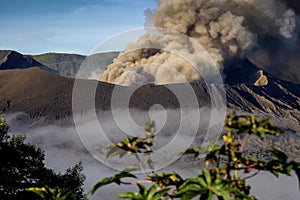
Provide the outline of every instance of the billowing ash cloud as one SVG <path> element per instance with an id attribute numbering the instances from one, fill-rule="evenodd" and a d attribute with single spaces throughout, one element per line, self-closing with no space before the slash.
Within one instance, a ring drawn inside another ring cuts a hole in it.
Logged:
<path id="1" fill-rule="evenodd" d="M 160 84 L 198 80 L 200 76 L 199 72 L 199 68 L 204 68 L 208 66 L 222 70 L 222 66 L 223 62 L 234 57 L 242 57 L 248 52 L 256 46 L 259 46 L 258 39 L 266 36 L 270 36 L 278 38 L 287 39 L 295 37 L 296 19 L 295 13 L 286 5 L 284 1 L 272 0 L 163 0 L 159 0 L 158 7 L 154 10 L 148 10 L 145 12 L 147 18 L 146 27 L 152 26 L 169 30 L 173 30 L 188 36 L 204 47 L 216 64 L 209 64 L 207 56 L 195 56 L 195 48 L 190 45 L 188 40 L 179 39 L 178 34 L 158 30 L 158 32 L 163 32 L 161 37 L 151 33 L 146 33 L 134 44 L 129 45 L 124 53 L 121 54 L 108 68 L 102 75 L 101 80 L 107 82 L 124 85 L 132 85 L 140 83 L 151 82 Z M 198 70 L 185 60 L 191 60 Z M 181 56 L 176 56 L 173 52 Z"/>

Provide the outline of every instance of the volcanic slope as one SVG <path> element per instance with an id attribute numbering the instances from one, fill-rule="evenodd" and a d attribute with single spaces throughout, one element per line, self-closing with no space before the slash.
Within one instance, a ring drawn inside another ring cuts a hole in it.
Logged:
<path id="1" fill-rule="evenodd" d="M 3 114 L 22 112 L 26 113 L 32 119 L 37 119 L 41 118 L 45 119 L 49 122 L 51 122 L 69 117 L 72 115 L 72 96 L 74 81 L 76 79 L 67 78 L 33 67 L 34 68 L 9 70 L 0 70 L 0 112 Z M 146 110 L 155 104 L 160 104 L 167 108 L 175 108 L 179 106 L 179 104 L 175 96 L 169 89 L 164 86 L 145 85 L 134 92 L 130 100 L 130 107 Z M 77 97 L 83 101 L 85 100 L 87 96 L 93 95 L 96 91 L 95 100 L 95 105 L 91 105 L 86 109 L 91 109 L 95 106 L 97 110 L 109 110 L 111 103 L 111 98 L 112 92 L 115 86 L 111 84 L 89 80 L 78 80 L 83 90 Z M 203 106 L 209 104 L 209 96 L 203 82 L 203 87 L 199 87 L 195 83 L 199 104 Z M 132 91 L 132 88 L 128 87 L 121 87 L 121 90 L 126 93 Z M 171 88 L 175 86 L 177 89 L 180 85 L 170 85 Z M 84 113 L 90 110 L 85 110 Z"/>
<path id="2" fill-rule="evenodd" d="M 26 69 L 0 70 L 0 112 L 3 114 L 22 112 L 26 113 L 32 119 L 43 118 L 50 122 L 70 117 L 72 114 L 72 97 L 73 87 L 75 79 L 67 78 L 34 67 Z M 237 110 L 255 113 L 263 113 L 280 117 L 290 117 L 296 121 L 300 121 L 300 85 L 291 83 L 277 79 L 265 72 L 264 72 L 255 77 L 259 79 L 259 75 L 263 76 L 267 80 L 267 84 L 257 85 L 247 83 L 243 83 L 232 85 L 225 85 L 228 107 Z M 160 104 L 166 108 L 179 108 L 179 103 L 175 95 L 171 90 L 175 90 L 180 91 L 184 90 L 184 84 L 161 85 L 163 86 L 146 85 L 139 88 L 134 92 L 130 100 L 130 107 L 145 110 L 156 104 Z M 107 83 L 90 80 L 77 80 L 83 89 L 79 96 L 73 97 L 84 100 L 95 93 L 95 105 L 92 105 L 82 112 L 86 112 L 95 107 L 98 110 L 109 110 L 111 106 L 111 98 L 113 90 L 116 86 Z M 223 86 L 217 85 L 211 85 L 207 86 L 203 81 L 191 83 L 197 97 L 200 106 L 210 106 L 210 100 L 209 90 L 218 90 Z M 117 86 L 126 94 L 134 90 L 134 88 L 130 87 Z M 123 99 L 119 98 L 121 107 Z"/>

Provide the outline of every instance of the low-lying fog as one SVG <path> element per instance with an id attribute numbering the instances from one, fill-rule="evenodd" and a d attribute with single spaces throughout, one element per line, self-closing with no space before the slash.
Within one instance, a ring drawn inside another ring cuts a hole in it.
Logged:
<path id="1" fill-rule="evenodd" d="M 110 112 L 102 112 L 98 113 L 98 121 L 93 120 L 91 116 L 87 116 L 76 126 L 59 126 L 55 125 L 39 126 L 32 127 L 19 120 L 20 114 L 6 116 L 7 122 L 11 125 L 10 133 L 15 134 L 25 134 L 27 137 L 27 141 L 43 149 L 46 155 L 46 166 L 60 172 L 77 163 L 82 162 L 84 168 L 84 172 L 87 178 L 84 187 L 87 192 L 97 181 L 105 177 L 113 175 L 118 171 L 113 169 L 124 169 L 129 166 L 136 165 L 136 161 L 128 156 L 123 159 L 116 159 L 106 160 L 102 150 L 110 141 L 115 142 L 118 140 L 126 137 L 126 133 L 131 136 L 136 135 L 143 136 L 143 124 L 151 118 L 155 120 L 158 132 L 156 136 L 154 149 L 155 149 L 154 157 L 155 167 L 161 171 L 168 171 L 175 170 L 185 177 L 192 176 L 197 170 L 192 167 L 188 168 L 174 162 L 183 150 L 191 145 L 201 145 L 205 134 L 209 126 L 211 115 L 210 109 L 202 108 L 199 113 L 191 111 L 184 114 L 179 114 L 178 110 L 158 111 L 152 111 L 149 116 L 145 112 L 135 111 L 131 112 L 132 119 L 137 123 L 137 126 L 128 125 L 128 117 L 125 112 L 119 111 L 117 117 L 119 128 L 116 124 Z M 260 199 L 267 200 L 285 199 L 294 200 L 298 200 L 300 196 L 298 188 L 298 182 L 296 176 L 291 177 L 281 176 L 278 179 L 272 175 L 264 173 L 260 173 L 260 175 L 248 182 L 252 185 L 252 194 Z M 117 194 L 126 191 L 134 190 L 135 187 L 120 187 L 112 185 L 107 186 L 96 193 L 91 199 L 116 199 Z M 221 118 L 212 120 L 213 122 L 210 126 L 212 132 L 217 132 L 216 136 L 209 133 L 205 139 L 210 139 L 219 136 L 221 124 L 219 122 L 223 120 L 223 116 L 219 116 Z M 180 123 L 186 135 L 182 135 L 176 132 L 179 128 Z M 199 120 L 199 127 L 196 132 L 201 134 L 194 135 L 194 129 L 198 124 L 194 122 Z M 199 115 L 200 119 L 196 120 Z"/>

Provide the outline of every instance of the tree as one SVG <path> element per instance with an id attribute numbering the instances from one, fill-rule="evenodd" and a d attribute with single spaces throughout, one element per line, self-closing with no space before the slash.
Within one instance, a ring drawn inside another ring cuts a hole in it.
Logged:
<path id="1" fill-rule="evenodd" d="M 69 198 L 76 199 L 83 199 L 83 189 L 82 187 L 85 177 L 82 173 L 83 169 L 80 163 L 71 168 L 67 169 L 64 174 L 54 172 L 53 170 L 46 168 L 44 162 L 45 156 L 41 149 L 23 141 L 27 138 L 25 136 L 15 135 L 12 136 L 8 135 L 9 126 L 6 123 L 4 117 L 0 121 L 0 199 L 39 199 L 39 197 L 33 193 L 26 190 L 26 188 L 37 188 L 41 187 L 58 188 L 62 191 L 72 194 Z"/>
<path id="2" fill-rule="evenodd" d="M 90 190 L 90 194 L 94 194 L 99 189 L 109 184 L 115 183 L 119 185 L 138 185 L 138 191 L 122 193 L 117 197 L 126 199 L 139 200 L 180 199 L 186 200 L 196 198 L 203 200 L 207 199 L 211 200 L 215 197 L 220 200 L 240 199 L 245 200 L 252 200 L 256 198 L 250 194 L 251 189 L 250 185 L 247 185 L 247 180 L 255 176 L 262 171 L 270 172 L 276 176 L 280 174 L 290 175 L 292 171 L 296 172 L 300 183 L 300 164 L 296 162 L 289 160 L 285 153 L 280 150 L 273 147 L 269 150 L 273 156 L 271 160 L 267 161 L 250 158 L 245 155 L 245 147 L 250 137 L 257 137 L 263 141 L 267 134 L 278 137 L 282 132 L 280 129 L 272 125 L 268 119 L 260 120 L 254 116 L 244 115 L 238 116 L 233 113 L 228 115 L 225 121 L 225 127 L 227 127 L 227 133 L 223 135 L 223 143 L 219 145 L 212 144 L 211 146 L 194 148 L 186 150 L 183 155 L 190 154 L 197 157 L 201 154 L 206 154 L 205 161 L 205 168 L 201 170 L 202 172 L 194 177 L 183 179 L 180 175 L 175 172 L 165 172 L 161 174 L 155 174 L 148 162 L 139 164 L 146 175 L 146 180 L 142 180 L 128 181 L 129 178 L 137 179 L 136 176 L 126 171 L 123 171 L 111 177 L 107 177 L 100 181 Z M 152 140 L 154 137 L 155 125 L 152 121 L 145 125 L 146 137 L 142 138 L 135 137 L 131 138 L 128 137 L 121 141 L 107 148 L 107 157 L 120 156 L 124 156 L 124 152 L 132 154 L 140 161 L 138 153 L 151 153 Z M 146 165 L 150 168 L 150 172 L 144 171 Z M 145 183 L 151 184 L 149 187 L 145 187 Z"/>

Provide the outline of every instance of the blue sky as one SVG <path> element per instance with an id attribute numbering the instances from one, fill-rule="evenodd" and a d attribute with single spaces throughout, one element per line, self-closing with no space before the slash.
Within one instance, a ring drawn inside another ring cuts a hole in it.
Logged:
<path id="1" fill-rule="evenodd" d="M 25 54 L 38 54 L 48 52 L 62 52 L 71 53 L 88 54 L 100 43 L 112 36 L 131 29 L 142 27 L 145 21 L 144 12 L 147 8 L 155 8 L 157 4 L 157 0 L 0 0 L 0 49 L 12 49 Z M 125 47 L 120 46 L 120 50 Z"/>

